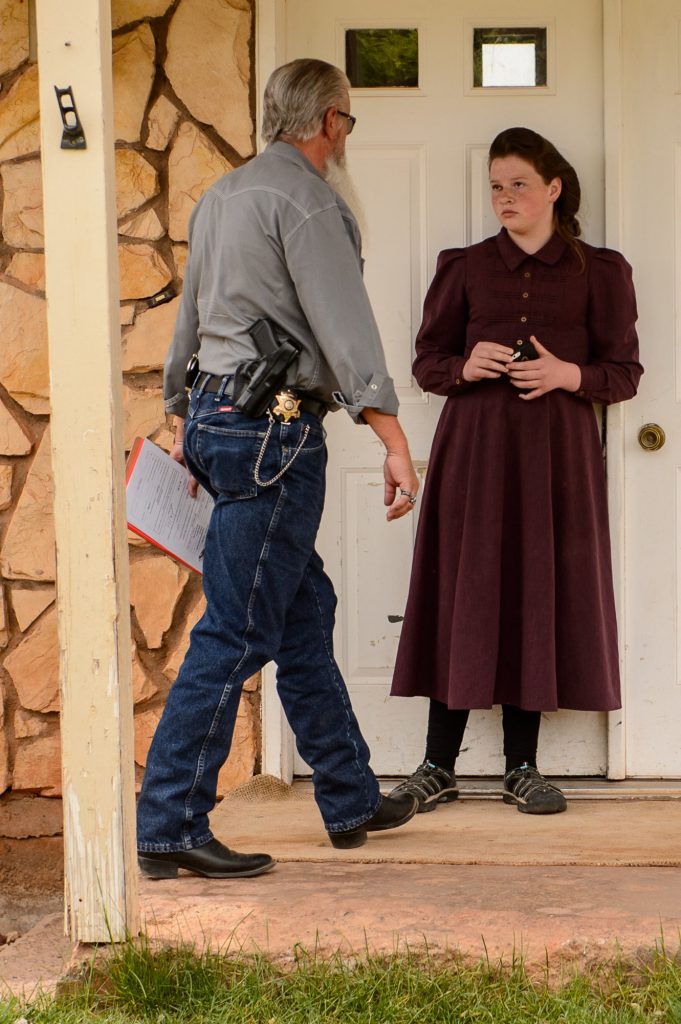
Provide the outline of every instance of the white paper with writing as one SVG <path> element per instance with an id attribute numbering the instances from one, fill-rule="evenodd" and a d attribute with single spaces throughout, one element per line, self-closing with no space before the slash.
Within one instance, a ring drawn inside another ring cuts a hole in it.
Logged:
<path id="1" fill-rule="evenodd" d="M 206 534 L 214 503 L 210 495 L 200 486 L 196 499 L 190 496 L 187 489 L 188 471 L 147 438 L 140 443 L 136 442 L 131 454 L 126 489 L 128 527 L 185 564 L 201 573 L 202 569 Z"/>

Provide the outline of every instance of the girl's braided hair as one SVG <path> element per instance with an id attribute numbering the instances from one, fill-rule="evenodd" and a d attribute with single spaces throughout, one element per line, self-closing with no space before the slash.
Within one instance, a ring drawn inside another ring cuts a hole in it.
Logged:
<path id="1" fill-rule="evenodd" d="M 556 233 L 567 242 L 578 258 L 582 271 L 585 266 L 584 254 L 578 239 L 581 234 L 581 227 L 577 216 L 581 199 L 581 187 L 575 170 L 550 141 L 532 130 L 524 127 L 514 127 L 502 131 L 493 141 L 489 149 L 488 167 L 494 159 L 510 156 L 517 156 L 532 165 L 546 184 L 556 178 L 560 178 L 562 185 L 561 193 L 554 205 L 554 219 Z"/>

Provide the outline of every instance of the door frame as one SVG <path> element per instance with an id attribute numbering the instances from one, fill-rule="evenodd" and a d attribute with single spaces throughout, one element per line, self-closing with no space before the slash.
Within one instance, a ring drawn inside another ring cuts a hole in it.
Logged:
<path id="1" fill-rule="evenodd" d="M 626 638 L 621 634 L 625 624 L 626 597 L 624 548 L 625 530 L 625 408 L 623 402 L 607 410 L 608 494 L 615 597 L 620 633 L 619 650 L 623 708 L 608 714 L 607 749 L 607 777 L 614 780 L 626 778 L 625 724 L 627 683 Z M 605 245 L 615 249 L 622 248 L 623 222 L 622 162 L 623 158 L 622 101 L 623 65 L 621 0 L 601 0 L 603 21 L 604 131 L 605 175 Z M 292 781 L 295 750 L 293 737 L 277 695 L 274 664 L 270 663 L 262 670 L 262 722 L 261 771 L 288 782 Z M 257 147 L 261 151 L 262 95 L 268 76 L 285 59 L 285 0 L 256 0 L 255 49 L 256 115 Z"/>

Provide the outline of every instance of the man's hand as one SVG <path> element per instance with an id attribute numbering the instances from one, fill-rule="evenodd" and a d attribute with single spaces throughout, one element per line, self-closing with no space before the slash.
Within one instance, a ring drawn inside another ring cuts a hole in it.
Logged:
<path id="1" fill-rule="evenodd" d="M 513 349 L 497 342 L 479 341 L 474 347 L 467 361 L 464 365 L 462 373 L 464 380 L 474 382 L 484 379 L 496 379 L 506 373 L 513 354 Z"/>
<path id="2" fill-rule="evenodd" d="M 170 457 L 186 468 L 186 463 L 184 458 L 183 449 L 184 420 L 179 417 L 175 417 L 174 421 L 175 427 L 175 433 L 174 442 L 170 452 Z M 196 497 L 199 485 L 197 480 L 188 472 L 188 491 L 191 497 Z"/>
<path id="3" fill-rule="evenodd" d="M 579 391 L 581 383 L 581 371 L 577 364 L 561 360 L 546 349 L 535 336 L 531 336 L 531 340 L 539 354 L 539 358 L 511 364 L 507 371 L 514 386 L 527 392 L 518 396 L 526 401 L 534 399 L 556 389 L 561 389 L 571 392 Z"/>
<path id="4" fill-rule="evenodd" d="M 398 519 L 413 510 L 416 501 L 410 501 L 409 494 L 415 499 L 420 485 L 411 460 L 408 450 L 401 452 L 394 452 L 388 451 L 384 463 L 384 504 L 389 507 L 386 518 L 390 521 Z M 397 490 L 401 492 L 398 496 Z"/>
<path id="5" fill-rule="evenodd" d="M 367 407 L 363 409 L 363 417 L 386 447 L 386 456 L 384 464 L 384 504 L 389 506 L 386 518 L 390 521 L 398 519 L 412 511 L 415 505 L 415 500 L 410 501 L 409 494 L 414 500 L 420 486 L 409 452 L 407 440 L 396 416 L 387 414 Z"/>

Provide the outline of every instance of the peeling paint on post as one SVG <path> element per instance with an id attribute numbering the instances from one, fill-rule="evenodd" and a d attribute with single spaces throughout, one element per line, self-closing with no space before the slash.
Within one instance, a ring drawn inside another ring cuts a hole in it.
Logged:
<path id="1" fill-rule="evenodd" d="M 37 0 L 38 59 L 39 64 L 53 467 L 55 494 L 65 853 L 65 917 L 71 938 L 87 942 L 119 941 L 139 930 L 134 824 L 133 716 L 124 478 L 113 125 L 110 0 Z M 61 149 L 62 123 L 53 87 L 71 87 L 87 143 L 85 150 Z"/>

